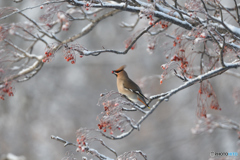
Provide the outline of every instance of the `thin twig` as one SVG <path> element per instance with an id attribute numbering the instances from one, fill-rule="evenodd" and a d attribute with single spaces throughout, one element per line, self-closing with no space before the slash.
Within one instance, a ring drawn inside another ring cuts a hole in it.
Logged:
<path id="1" fill-rule="evenodd" d="M 84 50 L 83 52 L 85 56 L 94 55 L 92 56 L 97 56 L 102 53 L 106 53 L 109 52 L 119 54 L 124 54 L 128 53 L 128 52 L 140 37 L 142 37 L 142 35 L 148 32 L 155 24 L 161 20 L 161 19 L 156 20 L 153 24 L 153 25 L 148 26 L 146 29 L 145 29 L 134 39 L 133 40 L 129 46 L 123 51 L 119 51 L 111 49 L 98 50 L 92 51 L 88 51 Z"/>
<path id="2" fill-rule="evenodd" d="M 28 7 L 21 10 L 17 9 L 16 10 L 15 12 L 11 13 L 0 18 L 0 20 L 5 19 L 17 13 L 22 13 L 24 11 L 31 9 L 37 8 L 43 5 L 48 5 L 54 3 L 63 3 L 67 1 L 63 0 L 61 1 L 50 1 L 39 4 L 35 6 Z"/>
<path id="3" fill-rule="evenodd" d="M 239 12 L 236 0 L 234 0 L 236 13 L 237 15 L 237 22 L 240 23 L 239 14 Z"/>
<path id="4" fill-rule="evenodd" d="M 51 138 L 52 139 L 59 141 L 63 143 L 64 143 L 64 147 L 69 146 L 67 145 L 79 146 L 75 143 L 72 143 L 65 140 L 60 137 L 52 135 Z"/>
<path id="5" fill-rule="evenodd" d="M 223 43 L 220 53 L 220 60 L 222 67 L 226 67 L 224 63 L 223 57 L 225 46 L 225 38 L 223 35 L 222 39 L 223 37 Z"/>

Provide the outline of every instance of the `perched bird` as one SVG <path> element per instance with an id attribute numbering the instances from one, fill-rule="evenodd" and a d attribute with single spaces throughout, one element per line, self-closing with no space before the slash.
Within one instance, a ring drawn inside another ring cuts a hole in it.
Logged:
<path id="1" fill-rule="evenodd" d="M 123 69 L 127 66 L 124 65 L 122 66 L 116 70 L 113 70 L 112 73 L 116 75 L 117 79 L 117 84 L 118 92 L 124 95 L 129 99 L 136 103 L 140 101 L 142 103 L 149 108 L 150 108 L 147 104 L 145 100 L 146 99 L 148 99 L 142 94 L 141 90 L 138 85 L 129 78 L 125 70 Z"/>

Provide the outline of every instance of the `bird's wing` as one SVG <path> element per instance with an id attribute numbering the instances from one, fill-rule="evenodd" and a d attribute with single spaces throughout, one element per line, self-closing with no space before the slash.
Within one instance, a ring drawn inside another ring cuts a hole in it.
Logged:
<path id="1" fill-rule="evenodd" d="M 142 98 L 138 98 L 139 102 L 140 101 L 150 109 L 149 105 L 145 102 L 144 98 L 148 100 L 149 99 L 145 97 L 142 93 L 140 88 L 132 81 L 134 84 L 133 83 L 131 88 L 124 85 L 124 82 L 123 85 L 124 89 L 128 90 L 140 96 Z M 133 88 L 135 89 L 130 89 Z"/>
<path id="2" fill-rule="evenodd" d="M 130 79 L 129 78 L 129 83 L 123 83 L 123 85 L 124 89 L 128 90 L 138 95 L 144 99 L 144 97 L 147 101 L 149 99 L 143 95 L 141 91 L 141 90 L 137 84 Z M 131 84 L 131 87 L 127 85 L 130 84 Z"/>

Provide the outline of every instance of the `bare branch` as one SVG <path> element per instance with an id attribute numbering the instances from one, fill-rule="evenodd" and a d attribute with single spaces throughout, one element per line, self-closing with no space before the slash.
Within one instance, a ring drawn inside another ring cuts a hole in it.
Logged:
<path id="1" fill-rule="evenodd" d="M 190 30 L 192 29 L 192 25 L 186 21 L 183 21 L 162 12 L 157 11 L 153 11 L 154 16 L 163 20 L 165 20 L 177 25 L 186 29 Z M 126 7 L 125 8 L 125 4 L 113 4 L 105 2 L 101 3 L 103 4 L 92 4 L 91 7 L 96 8 L 112 8 L 116 9 L 121 10 L 132 12 L 141 12 L 142 8 L 140 7 L 134 7 L 129 5 Z M 79 6 L 84 6 L 85 4 L 85 3 L 81 1 L 71 0 L 65 0 L 68 2 L 72 5 Z M 149 6 L 150 5 L 144 2 L 143 2 L 142 3 L 147 5 L 145 6 Z"/>
<path id="2" fill-rule="evenodd" d="M 89 146 L 86 146 L 84 147 L 83 148 L 86 153 L 89 153 L 93 155 L 94 156 L 95 156 L 101 160 L 104 159 L 114 160 L 101 154 L 96 150 L 88 147 Z M 52 139 L 56 140 L 60 142 L 64 143 L 64 147 L 68 146 L 69 145 L 78 146 L 77 144 L 69 142 L 65 140 L 64 139 L 57 136 L 52 135 L 51 138 Z M 97 140 L 100 141 L 102 145 L 103 145 L 112 152 L 116 155 L 116 153 L 110 148 L 106 146 L 105 145 L 102 140 Z"/>
<path id="3" fill-rule="evenodd" d="M 133 30 L 137 25 L 140 19 L 138 14 L 138 16 L 136 22 L 134 24 L 130 25 L 124 22 L 121 22 L 120 26 L 124 28 L 130 28 L 130 30 Z"/>
<path id="4" fill-rule="evenodd" d="M 202 3 L 206 12 L 207 14 L 208 12 L 208 10 L 204 1 L 202 0 L 201 1 Z"/>
<path id="5" fill-rule="evenodd" d="M 10 45 L 14 48 L 18 50 L 19 51 L 25 55 L 23 56 L 33 59 L 37 59 L 35 60 L 41 61 L 43 57 L 44 56 L 36 56 L 28 53 L 22 49 L 18 47 L 11 42 L 6 39 L 4 39 L 5 42 Z"/>
<path id="6" fill-rule="evenodd" d="M 95 139 L 98 141 L 100 141 L 100 143 L 110 151 L 115 154 L 116 158 L 118 156 L 115 150 L 114 150 L 106 145 L 103 140 L 99 139 Z"/>
<path id="7" fill-rule="evenodd" d="M 223 37 L 223 43 L 220 53 L 220 59 L 222 67 L 226 67 L 224 63 L 223 57 L 225 46 L 225 38 L 223 35 L 222 39 Z"/>
<path id="8" fill-rule="evenodd" d="M 90 23 L 84 28 L 83 28 L 81 32 L 73 36 L 66 40 L 62 41 L 62 44 L 66 44 L 75 40 L 79 38 L 80 38 L 88 33 L 102 20 L 108 17 L 120 12 L 119 10 L 113 10 L 103 15 Z"/>
<path id="9" fill-rule="evenodd" d="M 128 53 L 128 52 L 136 42 L 141 36 L 149 31 L 149 29 L 151 29 L 156 23 L 160 21 L 160 19 L 156 21 L 153 23 L 154 24 L 149 26 L 141 32 L 131 43 L 124 51 L 119 51 L 110 49 L 98 50 L 92 51 L 88 51 L 84 50 L 83 53 L 86 56 L 90 55 L 97 56 L 102 53 L 107 52 L 111 52 L 117 54 L 124 54 Z"/>
<path id="10" fill-rule="evenodd" d="M 52 135 L 51 138 L 52 139 L 59 141 L 63 143 L 64 143 L 64 147 L 69 146 L 67 145 L 79 146 L 77 144 L 69 142 L 57 136 Z"/>
<path id="11" fill-rule="evenodd" d="M 237 17 L 237 22 L 240 23 L 239 15 L 239 11 L 238 6 L 236 0 L 234 0 L 236 13 Z"/>
<path id="12" fill-rule="evenodd" d="M 25 8 L 21 10 L 17 9 L 16 10 L 16 11 L 12 13 L 7 15 L 0 18 L 0 20 L 5 19 L 17 13 L 22 13 L 24 11 L 31 9 L 37 8 L 43 5 L 48 5 L 54 3 L 62 3 L 66 1 L 64 0 L 60 1 L 48 1 L 35 6 Z"/>

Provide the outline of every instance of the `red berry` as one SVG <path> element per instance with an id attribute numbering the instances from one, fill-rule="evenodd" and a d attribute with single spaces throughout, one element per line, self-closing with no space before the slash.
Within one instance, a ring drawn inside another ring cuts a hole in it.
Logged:
<path id="1" fill-rule="evenodd" d="M 174 41 L 173 46 L 175 47 L 177 43 Z"/>
<path id="2" fill-rule="evenodd" d="M 161 65 L 161 67 L 164 71 L 166 68 L 166 64 L 162 64 L 164 65 Z"/>
<path id="3" fill-rule="evenodd" d="M 160 84 L 164 83 L 163 82 L 162 78 L 160 81 Z"/>
<path id="4" fill-rule="evenodd" d="M 0 99 L 4 100 L 3 94 L 1 97 L 0 95 Z"/>

